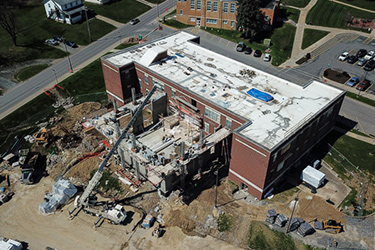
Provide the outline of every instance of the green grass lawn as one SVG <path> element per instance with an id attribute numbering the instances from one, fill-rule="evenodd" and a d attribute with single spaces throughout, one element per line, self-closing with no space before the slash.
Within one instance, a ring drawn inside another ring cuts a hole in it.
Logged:
<path id="1" fill-rule="evenodd" d="M 45 45 L 44 42 L 46 39 L 51 38 L 56 35 L 63 36 L 68 40 L 71 40 L 80 45 L 86 45 L 90 43 L 86 22 L 72 25 L 58 23 L 52 20 L 47 19 L 43 5 L 39 2 L 27 6 L 17 11 L 19 27 L 22 27 L 19 32 L 17 42 L 19 46 L 15 47 L 12 42 L 10 36 L 6 33 L 4 29 L 0 29 L 0 63 L 4 65 L 35 59 L 46 58 L 60 58 L 66 56 L 65 52 L 54 47 Z M 95 19 L 89 20 L 93 40 L 97 40 L 104 35 L 115 29 L 115 27 L 102 21 Z"/>
<path id="2" fill-rule="evenodd" d="M 328 162 L 334 169 L 336 173 L 338 173 L 341 178 L 348 178 L 343 175 L 347 172 L 343 167 L 346 167 L 349 171 L 354 170 L 354 167 L 350 164 L 343 158 L 339 155 L 338 151 L 348 160 L 355 166 L 359 166 L 359 169 L 372 175 L 374 175 L 375 171 L 375 155 L 369 155 L 375 152 L 375 146 L 370 144 L 353 138 L 342 134 L 336 131 L 332 131 L 331 133 L 326 136 L 325 140 L 334 147 L 337 151 L 330 149 L 331 154 L 327 154 L 324 160 Z"/>
<path id="3" fill-rule="evenodd" d="M 22 69 L 17 72 L 13 77 L 19 81 L 24 81 L 39 73 L 40 72 L 49 67 L 49 65 L 47 64 L 40 64 L 36 65 L 33 65 Z"/>
<path id="4" fill-rule="evenodd" d="M 330 32 L 317 30 L 311 29 L 305 29 L 304 32 L 302 45 L 302 49 L 304 49 L 310 46 L 318 41 L 327 35 Z"/>
<path id="5" fill-rule="evenodd" d="M 4 152 L 10 145 L 15 135 L 21 136 L 25 136 L 31 131 L 35 131 L 37 122 L 45 121 L 54 115 L 55 109 L 51 105 L 55 102 L 54 98 L 43 93 L 1 120 L 0 121 L 0 148 L 0 154 Z M 102 103 L 106 103 L 107 97 L 105 90 L 104 79 L 100 59 L 98 59 L 58 84 L 66 90 L 61 94 L 65 95 L 69 94 L 75 98 L 75 103 L 80 103 L 88 101 L 97 101 Z"/>
<path id="6" fill-rule="evenodd" d="M 307 6 L 307 4 L 311 1 L 309 0 L 285 0 L 281 2 L 284 3 L 282 4 L 294 6 L 296 7 L 303 8 Z"/>
<path id="7" fill-rule="evenodd" d="M 90 9 L 92 9 L 98 14 L 109 18 L 122 23 L 127 23 L 132 19 L 137 17 L 150 9 L 150 7 L 135 0 L 121 0 L 105 5 L 100 5 L 89 3 L 84 4 Z"/>
<path id="8" fill-rule="evenodd" d="M 293 22 L 298 23 L 299 15 L 300 15 L 300 11 L 296 9 L 292 8 L 287 8 L 286 13 L 287 18 L 290 20 L 295 21 Z"/>
<path id="9" fill-rule="evenodd" d="M 173 19 L 169 19 L 171 20 L 166 20 L 164 24 L 168 26 L 169 26 L 179 29 L 183 29 L 189 27 L 193 27 L 193 25 L 189 25 L 185 24 Z"/>
<path id="10" fill-rule="evenodd" d="M 367 9 L 375 11 L 375 1 L 367 0 L 338 0 L 338 1 L 352 5 L 366 9 Z"/>
<path id="11" fill-rule="evenodd" d="M 372 106 L 375 107 L 375 100 L 373 100 L 351 92 L 346 92 L 346 96 L 350 97 L 351 98 L 367 104 Z"/>
<path id="12" fill-rule="evenodd" d="M 128 44 L 121 44 L 114 49 L 123 49 L 131 47 L 139 43 L 130 43 Z"/>
<path id="13" fill-rule="evenodd" d="M 287 60 L 291 56 L 293 45 L 296 29 L 297 28 L 290 24 L 285 23 L 282 28 L 275 29 L 271 37 L 271 43 L 272 43 L 271 47 L 272 51 L 271 54 L 273 58 L 272 61 L 272 65 L 277 66 L 281 64 Z"/>
<path id="14" fill-rule="evenodd" d="M 371 19 L 375 17 L 375 14 L 346 6 L 333 2 L 325 0 L 318 0 L 317 4 L 310 10 L 306 19 L 306 22 L 310 22 L 314 24 L 314 25 L 339 28 L 348 29 L 350 28 L 346 26 L 347 20 L 350 16 L 358 17 L 367 19 Z"/>

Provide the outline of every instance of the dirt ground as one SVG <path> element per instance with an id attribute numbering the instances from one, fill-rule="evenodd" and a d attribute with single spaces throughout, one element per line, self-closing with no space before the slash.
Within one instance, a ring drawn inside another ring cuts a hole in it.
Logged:
<path id="1" fill-rule="evenodd" d="M 93 223 L 98 219 L 82 212 L 72 220 L 69 220 L 68 211 L 72 210 L 73 204 L 71 203 L 66 206 L 61 210 L 52 215 L 41 215 L 38 211 L 38 207 L 43 200 L 44 193 L 51 191 L 54 182 L 50 177 L 43 178 L 41 182 L 35 185 L 22 185 L 18 182 L 12 184 L 17 191 L 13 198 L 8 202 L 0 206 L 0 235 L 6 237 L 23 241 L 29 244 L 28 249 L 33 250 L 34 249 L 39 250 L 44 249 L 48 246 L 62 250 L 67 249 L 160 249 L 160 245 L 165 249 L 190 249 L 198 247 L 204 247 L 204 249 L 238 249 L 227 243 L 220 241 L 210 236 L 203 238 L 196 236 L 189 236 L 184 234 L 180 228 L 169 226 L 163 237 L 158 239 L 151 236 L 152 229 L 147 229 L 137 228 L 134 234 L 131 230 L 134 226 L 141 218 L 141 214 L 131 207 L 125 206 L 126 211 L 134 211 L 130 223 L 124 226 L 117 226 L 106 223 L 96 230 L 93 229 Z"/>

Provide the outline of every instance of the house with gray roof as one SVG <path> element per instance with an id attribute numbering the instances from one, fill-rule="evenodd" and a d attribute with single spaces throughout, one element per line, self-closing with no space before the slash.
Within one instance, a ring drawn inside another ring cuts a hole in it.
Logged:
<path id="1" fill-rule="evenodd" d="M 44 0 L 43 2 L 45 9 L 47 17 L 47 18 L 60 22 L 69 24 L 73 24 L 78 22 L 82 20 L 82 14 L 83 16 L 85 10 L 85 6 L 83 5 L 81 0 Z"/>

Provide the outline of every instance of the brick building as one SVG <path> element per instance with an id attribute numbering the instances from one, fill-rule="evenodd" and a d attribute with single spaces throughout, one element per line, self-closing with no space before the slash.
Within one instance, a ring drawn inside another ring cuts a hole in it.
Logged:
<path id="1" fill-rule="evenodd" d="M 284 80 L 199 46 L 199 38 L 184 32 L 179 32 L 163 38 L 109 55 L 102 58 L 102 65 L 107 92 L 109 99 L 116 98 L 120 105 L 130 101 L 130 89 L 135 88 L 138 95 L 147 93 L 155 84 L 166 93 L 169 104 L 179 108 L 180 114 L 199 124 L 199 118 L 203 117 L 205 135 L 213 134 L 223 126 L 231 130 L 229 179 L 243 188 L 247 188 L 250 193 L 260 199 L 275 189 L 292 169 L 298 167 L 302 158 L 332 129 L 344 98 L 344 92 L 320 82 L 313 81 L 300 85 Z"/>
<path id="2" fill-rule="evenodd" d="M 176 13 L 178 21 L 189 25 L 193 25 L 205 27 L 225 29 L 232 30 L 236 29 L 236 8 L 237 1 L 235 0 L 222 1 L 206 0 L 178 0 L 176 4 Z M 261 4 L 261 10 L 264 14 L 269 25 L 273 25 L 279 6 L 280 0 L 263 0 Z"/>

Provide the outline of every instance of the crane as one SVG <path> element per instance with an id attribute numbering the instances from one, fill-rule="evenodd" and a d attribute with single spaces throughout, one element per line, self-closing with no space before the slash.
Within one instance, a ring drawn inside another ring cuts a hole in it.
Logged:
<path id="1" fill-rule="evenodd" d="M 73 210 L 69 212 L 71 220 L 79 213 L 79 212 L 83 207 L 83 209 L 88 208 L 89 204 L 89 197 L 91 193 L 99 182 L 102 176 L 104 167 L 106 166 L 109 160 L 118 148 L 121 142 L 125 137 L 131 126 L 135 123 L 136 119 L 143 109 L 157 88 L 155 85 L 152 89 L 148 94 L 142 104 L 139 105 L 136 111 L 128 125 L 127 125 L 118 139 L 107 155 L 90 181 L 88 185 L 81 196 L 76 197 L 75 205 Z M 100 217 L 106 218 L 108 213 L 96 213 L 96 215 Z M 93 214 L 92 209 L 89 213 Z M 78 208 L 78 210 L 74 215 L 74 213 Z"/>

